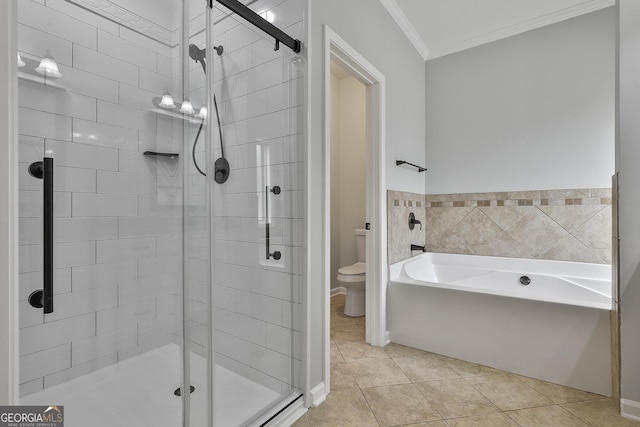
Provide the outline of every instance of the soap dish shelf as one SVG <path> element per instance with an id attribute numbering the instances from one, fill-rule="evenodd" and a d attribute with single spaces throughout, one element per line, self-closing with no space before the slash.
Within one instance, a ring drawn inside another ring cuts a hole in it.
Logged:
<path id="1" fill-rule="evenodd" d="M 179 157 L 179 153 L 171 153 L 159 152 L 149 151 L 145 151 L 143 154 L 146 156 L 157 156 L 173 158 L 177 158 Z"/>

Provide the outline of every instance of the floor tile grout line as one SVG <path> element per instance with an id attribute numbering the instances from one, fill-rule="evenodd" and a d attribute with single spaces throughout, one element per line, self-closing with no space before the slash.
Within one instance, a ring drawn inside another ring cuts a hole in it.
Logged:
<path id="1" fill-rule="evenodd" d="M 459 420 L 463 419 L 474 418 L 485 417 L 497 414 L 503 415 L 508 417 L 510 421 L 511 421 L 517 425 L 517 426 L 522 427 L 522 426 L 506 414 L 506 411 L 503 411 L 498 408 L 498 410 L 494 412 L 484 414 L 472 415 L 468 415 L 457 417 L 444 418 L 442 421 L 444 421 L 449 425 L 448 421 L 453 420 Z"/>
<path id="2" fill-rule="evenodd" d="M 535 409 L 533 408 L 525 408 L 521 409 L 504 411 L 499 411 L 500 414 L 505 416 L 510 421 L 516 425 L 520 427 L 526 427 L 510 415 L 510 413 L 513 413 L 529 409 Z M 555 405 L 549 405 L 552 406 L 557 406 Z M 545 407 L 539 407 L 542 408 L 547 408 Z M 573 415 L 569 413 L 569 415 Z M 576 418 L 578 417 L 573 416 Z"/>
<path id="3" fill-rule="evenodd" d="M 476 387 L 475 387 L 473 383 L 464 379 L 466 383 L 470 386 L 486 399 L 493 405 L 501 412 L 504 413 L 505 411 L 495 402 L 491 399 L 484 393 Z"/>
<path id="4" fill-rule="evenodd" d="M 579 415 L 574 414 L 573 412 L 561 405 L 563 405 L 577 403 L 584 403 L 589 401 L 585 401 L 581 402 L 572 402 L 558 405 L 563 409 L 583 422 L 589 426 L 594 426 L 594 425 L 591 421 L 584 419 Z M 612 398 L 608 398 L 607 397 L 598 400 L 609 400 Z"/>
<path id="5" fill-rule="evenodd" d="M 433 405 L 430 400 L 426 398 L 419 389 L 412 383 L 407 383 L 405 384 L 396 384 L 379 386 L 373 387 L 369 387 L 369 389 L 387 387 L 394 386 L 409 385 L 413 385 L 418 392 L 423 396 L 433 411 L 437 414 L 439 418 L 432 420 L 426 421 L 423 423 L 429 423 L 439 421 L 444 421 L 447 425 L 446 420 L 437 410 Z M 395 424 L 394 423 L 392 427 L 410 426 L 421 423 L 423 422 L 408 422 L 410 423 Z M 376 416 L 372 408 L 371 410 L 378 423 L 382 427 L 384 427 L 380 422 Z M 369 404 L 368 400 L 365 395 L 363 389 L 360 389 L 365 398 Z M 372 407 L 369 405 L 370 409 Z"/>
<path id="6" fill-rule="evenodd" d="M 370 411 L 379 427 L 382 427 L 378 418 L 372 408 L 365 394 L 362 389 L 356 381 L 357 386 L 358 384 L 358 389 L 364 400 L 369 410 Z"/>
<path id="7" fill-rule="evenodd" d="M 520 426 L 520 424 L 508 414 L 511 413 L 516 412 L 524 410 L 534 409 L 545 408 L 549 408 L 555 406 L 556 406 L 561 409 L 565 412 L 571 417 L 575 418 L 587 425 L 591 425 L 592 424 L 582 419 L 561 406 L 560 404 L 553 404 L 555 405 L 542 406 L 538 407 L 526 408 L 519 409 L 506 411 L 503 411 L 505 415 L 510 416 L 508 417 L 514 421 L 514 422 Z"/>
<path id="8" fill-rule="evenodd" d="M 418 392 L 419 394 L 423 396 L 426 401 L 428 402 L 431 407 L 433 411 L 441 417 L 440 419 L 446 423 L 447 425 L 446 419 L 437 408 L 433 401 L 426 396 L 423 392 L 420 387 L 419 387 L 414 383 L 412 383 L 412 384 Z"/>
<path id="9" fill-rule="evenodd" d="M 341 356 L 344 362 L 346 362 L 346 357 L 345 359 L 344 355 L 340 349 L 340 347 L 338 345 L 336 340 L 332 340 L 334 344 Z"/>
<path id="10" fill-rule="evenodd" d="M 541 396 L 548 401 L 553 402 L 549 405 L 534 405 L 534 406 L 515 409 L 516 410 L 524 409 L 528 409 L 542 407 L 546 407 L 556 405 L 551 399 L 526 384 L 523 383 L 516 378 L 510 374 L 505 372 L 508 376 L 514 379 L 524 386 L 531 390 L 535 393 Z M 497 403 L 494 402 L 480 390 L 476 387 L 472 383 L 467 381 L 471 386 L 484 396 L 491 402 L 496 406 L 503 412 L 507 411 L 499 407 Z M 497 374 L 493 376 L 500 376 L 504 374 Z"/>
<path id="11" fill-rule="evenodd" d="M 522 424 L 519 423 L 508 414 L 507 411 L 502 411 L 500 412 L 515 424 L 520 427 L 523 427 Z"/>
<path id="12" fill-rule="evenodd" d="M 380 422 L 376 416 L 360 385 L 354 375 L 349 374 L 353 379 L 356 385 L 368 408 L 370 413 L 371 413 L 379 427 L 381 427 Z M 342 351 L 338 345 L 336 338 L 331 338 L 345 363 L 346 364 L 348 363 Z M 330 329 L 336 326 L 334 321 L 330 321 Z M 361 338 L 357 340 L 339 340 L 342 341 L 354 341 L 361 342 Z"/>

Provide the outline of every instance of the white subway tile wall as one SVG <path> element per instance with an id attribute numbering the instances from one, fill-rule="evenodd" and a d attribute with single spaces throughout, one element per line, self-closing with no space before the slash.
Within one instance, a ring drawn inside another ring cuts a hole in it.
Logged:
<path id="1" fill-rule="evenodd" d="M 207 70 L 213 70 L 224 141 L 224 154 L 232 166 L 228 182 L 212 187 L 213 229 L 213 290 L 216 363 L 280 393 L 289 393 L 293 387 L 300 388 L 299 382 L 294 384 L 292 376 L 299 365 L 300 351 L 293 345 L 300 343 L 300 289 L 302 270 L 302 206 L 303 172 L 302 126 L 297 125 L 301 119 L 302 91 L 294 89 L 302 85 L 302 64 L 292 63 L 293 54 L 285 45 L 275 52 L 273 39 L 240 19 L 230 18 L 214 24 L 214 44 L 224 46 L 223 56 L 215 55 Z M 295 38 L 301 39 L 302 0 L 281 1 L 260 1 L 250 6 L 257 11 L 272 10 L 277 14 L 274 24 Z M 204 75 L 199 64 L 191 63 L 190 100 L 201 99 L 204 89 Z M 266 259 L 266 221 L 270 222 L 270 251 L 281 251 L 281 260 Z M 221 155 L 217 126 L 214 131 L 214 159 Z M 279 194 L 270 193 L 265 197 L 265 187 L 277 186 L 283 191 Z M 192 267 L 190 271 L 195 284 L 202 282 L 195 275 L 199 269 Z M 191 42 L 203 47 L 204 38 L 194 37 Z M 193 309 L 195 328 L 199 326 L 198 309 Z M 203 240 L 191 240 L 199 248 Z M 198 305 L 193 292 L 193 307 Z M 204 145 L 199 145 L 199 153 L 203 153 Z M 265 211 L 268 196 L 269 212 Z"/>
<path id="2" fill-rule="evenodd" d="M 165 88 L 174 92 L 179 86 L 177 77 L 177 48 L 171 48 L 64 0 L 48 0 L 44 2 L 20 1 L 18 7 L 19 31 L 18 48 L 29 65 L 20 69 L 19 89 L 20 177 L 20 371 L 21 394 L 30 394 L 177 340 L 180 329 L 180 298 L 182 279 L 182 174 L 179 161 L 144 157 L 144 150 L 182 152 L 181 122 L 153 112 L 152 97 L 160 96 Z M 42 181 L 31 177 L 27 171 L 29 164 L 42 158 L 45 153 L 55 158 L 55 311 L 47 316 L 27 303 L 28 295 L 42 287 Z M 32 70 L 45 55 L 57 60 L 62 78 L 44 79 Z M 203 218 L 189 222 L 191 232 L 203 233 Z M 201 305 L 205 294 L 200 282 L 194 294 Z"/>

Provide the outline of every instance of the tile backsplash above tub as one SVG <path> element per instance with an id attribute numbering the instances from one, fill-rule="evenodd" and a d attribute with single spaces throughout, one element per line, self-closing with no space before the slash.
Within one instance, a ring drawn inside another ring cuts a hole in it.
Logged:
<path id="1" fill-rule="evenodd" d="M 566 189 L 511 192 L 466 193 L 424 195 L 388 190 L 388 264 L 410 258 L 410 244 L 425 245 L 428 252 L 433 252 L 541 259 L 611 264 L 612 225 L 611 188 Z M 411 212 L 423 223 L 423 230 L 419 226 L 409 231 L 408 218 Z"/>
<path id="2" fill-rule="evenodd" d="M 437 252 L 556 260 L 597 263 L 611 263 L 611 188 L 592 189 L 571 189 L 510 192 L 446 194 L 426 195 L 426 243 L 428 251 Z"/>
<path id="3" fill-rule="evenodd" d="M 388 235 L 388 263 L 391 264 L 409 258 L 411 254 L 410 248 L 412 243 L 420 246 L 425 245 L 425 195 L 421 194 L 389 190 L 387 191 Z M 413 230 L 409 230 L 409 215 L 413 212 L 416 219 L 422 223 L 422 227 L 416 225 Z"/>

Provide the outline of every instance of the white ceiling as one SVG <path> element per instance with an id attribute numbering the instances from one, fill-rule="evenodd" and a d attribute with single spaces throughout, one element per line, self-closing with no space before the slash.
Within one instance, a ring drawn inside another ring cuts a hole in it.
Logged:
<path id="1" fill-rule="evenodd" d="M 380 0 L 425 60 L 432 59 L 537 28 L 614 5 L 616 0 Z"/>

